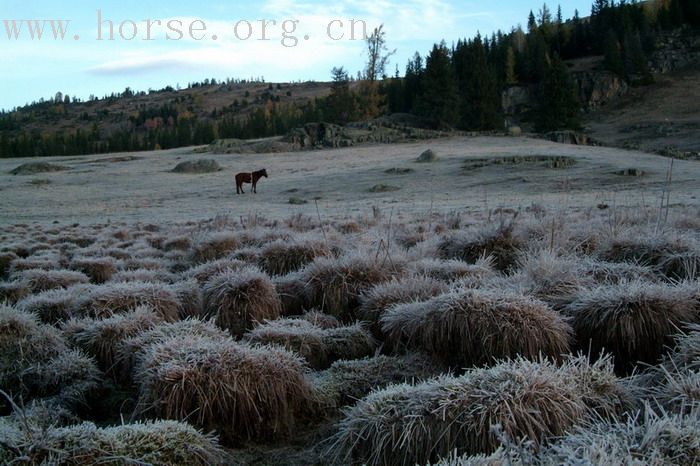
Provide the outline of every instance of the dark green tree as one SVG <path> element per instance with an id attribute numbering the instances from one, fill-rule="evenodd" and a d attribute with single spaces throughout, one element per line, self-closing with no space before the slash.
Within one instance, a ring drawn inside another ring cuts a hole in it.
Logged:
<path id="1" fill-rule="evenodd" d="M 418 112 L 417 113 L 433 122 L 437 127 L 452 127 L 456 125 L 459 116 L 457 87 L 454 72 L 452 66 L 450 52 L 443 40 L 439 45 L 435 44 L 427 59 L 422 82 L 422 92 L 419 96 L 416 104 Z"/>
<path id="2" fill-rule="evenodd" d="M 565 64 L 559 57 L 555 57 L 544 80 L 540 85 L 539 94 L 539 103 L 536 113 L 536 129 L 541 132 L 545 132 L 566 129 L 577 129 L 581 125 L 579 116 L 581 108 L 580 102 L 575 84 Z"/>

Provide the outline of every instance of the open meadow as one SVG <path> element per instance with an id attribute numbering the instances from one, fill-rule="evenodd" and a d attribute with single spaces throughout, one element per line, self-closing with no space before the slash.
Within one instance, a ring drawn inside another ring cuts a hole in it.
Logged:
<path id="1" fill-rule="evenodd" d="M 700 437 L 700 163 L 611 148 L 564 145 L 537 139 L 483 136 L 277 154 L 221 154 L 183 149 L 143 153 L 41 159 L 41 164 L 10 172 L 35 159 L 0 159 L 0 464 L 153 464 L 354 465 L 699 464 Z M 267 168 L 256 194 L 235 195 L 234 174 Z M 211 161 L 173 171 L 179 163 Z"/>

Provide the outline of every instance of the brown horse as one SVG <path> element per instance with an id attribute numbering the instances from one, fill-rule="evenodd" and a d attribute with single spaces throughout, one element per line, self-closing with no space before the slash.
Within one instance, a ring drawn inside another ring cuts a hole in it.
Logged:
<path id="1" fill-rule="evenodd" d="M 243 190 L 243 183 L 252 183 L 253 193 L 257 193 L 256 187 L 259 180 L 263 177 L 267 178 L 268 175 L 265 169 L 253 172 L 240 173 L 235 176 L 237 194 L 246 194 Z"/>

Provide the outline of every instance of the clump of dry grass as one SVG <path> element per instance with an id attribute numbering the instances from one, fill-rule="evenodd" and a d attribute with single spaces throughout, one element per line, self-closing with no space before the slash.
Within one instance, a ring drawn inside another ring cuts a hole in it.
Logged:
<path id="1" fill-rule="evenodd" d="M 305 285 L 302 274 L 298 272 L 294 272 L 284 276 L 277 276 L 272 278 L 274 284 L 282 305 L 282 315 L 286 316 L 301 315 L 309 306 L 308 300 L 305 291 Z"/>
<path id="2" fill-rule="evenodd" d="M 7 277 L 10 267 L 11 263 L 19 257 L 13 252 L 2 252 L 0 255 L 0 279 L 3 279 Z"/>
<path id="3" fill-rule="evenodd" d="M 87 318 L 70 320 L 62 326 L 62 332 L 67 341 L 73 346 L 78 347 L 94 357 L 103 371 L 111 375 L 120 375 L 115 372 L 116 355 L 121 344 L 126 340 L 154 327 L 162 322 L 162 318 L 151 309 L 146 307 L 139 307 L 128 313 L 115 315 L 105 319 L 95 319 Z"/>
<path id="4" fill-rule="evenodd" d="M 480 259 L 474 264 L 470 264 L 460 260 L 443 260 L 426 258 L 409 264 L 408 270 L 414 274 L 426 276 L 438 280 L 446 282 L 451 282 L 462 279 L 472 279 L 477 282 L 492 278 L 497 274 L 493 268 L 492 261 L 487 259 Z"/>
<path id="5" fill-rule="evenodd" d="M 651 367 L 637 378 L 639 384 L 643 385 L 647 395 L 667 412 L 674 413 L 685 413 L 694 409 L 700 409 L 700 325 L 689 325 L 685 332 L 675 336 L 675 344 L 664 357 L 660 365 Z"/>
<path id="6" fill-rule="evenodd" d="M 280 348 L 262 346 L 258 347 L 237 343 L 231 339 L 186 336 L 174 338 L 149 346 L 136 370 L 135 378 L 139 387 L 139 407 L 143 412 L 170 419 L 187 419 L 208 430 L 216 430 L 226 442 L 284 436 L 289 433 L 299 412 L 311 399 L 311 390 L 305 377 L 305 365 L 299 357 Z"/>
<path id="7" fill-rule="evenodd" d="M 135 269 L 133 270 L 122 270 L 113 275 L 111 281 L 116 282 L 138 282 L 161 283 L 172 283 L 177 280 L 177 276 L 162 269 L 157 270 L 143 269 Z"/>
<path id="8" fill-rule="evenodd" d="M 39 323 L 34 315 L 9 307 L 0 305 L 0 387 L 14 396 L 21 396 L 26 401 L 39 397 L 52 397 L 62 404 L 69 405 L 82 401 L 87 392 L 95 388 L 100 375 L 93 361 L 80 353 L 70 351 L 58 331 L 53 327 Z"/>
<path id="9" fill-rule="evenodd" d="M 12 276 L 16 275 L 24 271 L 37 269 L 42 270 L 50 270 L 54 269 L 58 266 L 60 266 L 60 256 L 56 255 L 51 256 L 32 257 L 24 258 L 19 258 L 12 261 L 9 270 L 9 275 Z"/>
<path id="10" fill-rule="evenodd" d="M 177 236 L 164 240 L 161 246 L 163 250 L 168 251 L 187 251 L 191 249 L 192 245 L 192 241 L 189 237 L 185 236 Z"/>
<path id="11" fill-rule="evenodd" d="M 445 363 L 463 366 L 487 364 L 497 359 L 519 356 L 535 360 L 542 355 L 558 358 L 568 351 L 571 338 L 571 327 L 560 315 L 544 303 L 531 297 L 508 291 L 462 289 L 425 301 L 394 306 L 386 312 L 381 320 L 382 329 L 393 348 L 405 346 L 423 350 Z"/>
<path id="12" fill-rule="evenodd" d="M 63 288 L 67 288 L 74 285 L 89 283 L 89 279 L 84 273 L 68 270 L 53 270 L 29 269 L 13 275 L 18 279 L 27 283 L 32 293 L 36 293 L 49 290 Z"/>
<path id="13" fill-rule="evenodd" d="M 450 237 L 444 238 L 437 246 L 438 256 L 442 259 L 458 259 L 474 264 L 482 258 L 490 256 L 496 269 L 503 271 L 507 271 L 516 265 L 518 250 L 524 245 L 514 232 L 514 224 L 488 225 L 479 229 L 473 229 L 461 232 Z"/>
<path id="14" fill-rule="evenodd" d="M 380 320 L 385 311 L 394 305 L 419 301 L 424 301 L 447 292 L 449 288 L 447 284 L 425 276 L 413 276 L 397 279 L 376 285 L 364 292 L 360 298 L 360 304 L 359 315 L 361 320 L 369 323 L 372 334 L 379 338 L 383 338 L 380 324 Z"/>
<path id="15" fill-rule="evenodd" d="M 89 293 L 90 289 L 90 285 L 77 285 L 63 289 L 58 289 L 46 291 L 41 293 L 28 296 L 17 303 L 17 307 L 22 310 L 35 314 L 44 323 L 52 325 L 65 321 L 75 316 L 77 303 L 79 302 L 81 297 Z"/>
<path id="16" fill-rule="evenodd" d="M 565 307 L 564 311 L 571 319 L 575 332 L 579 347 L 596 355 L 604 351 L 614 354 L 616 367 L 623 371 L 632 369 L 637 362 L 656 363 L 662 355 L 666 344 L 671 343 L 673 335 L 690 323 L 698 322 L 699 317 L 695 297 L 695 287 L 687 283 L 682 283 L 674 286 L 637 280 L 611 285 L 602 285 L 581 291 L 573 302 Z"/>
<path id="17" fill-rule="evenodd" d="M 213 340 L 225 340 L 229 337 L 228 333 L 216 326 L 213 322 L 192 319 L 169 323 L 162 323 L 122 341 L 118 347 L 115 357 L 115 371 L 123 376 L 132 374 L 134 368 L 145 356 L 150 346 L 164 342 L 172 338 L 201 337 L 206 337 Z"/>
<path id="18" fill-rule="evenodd" d="M 203 295 L 199 283 L 193 279 L 182 281 L 173 284 L 169 287 L 175 294 L 180 304 L 179 311 L 179 315 L 181 319 L 201 316 L 203 313 Z"/>
<path id="19" fill-rule="evenodd" d="M 31 294 L 29 285 L 26 281 L 14 280 L 16 281 L 4 282 L 0 282 L 0 302 L 5 302 L 10 304 L 14 304 Z"/>
<path id="20" fill-rule="evenodd" d="M 521 286 L 530 294 L 542 300 L 558 310 L 572 301 L 583 286 L 591 284 L 592 280 L 580 271 L 577 257 L 562 257 L 549 250 L 543 250 L 521 256 L 519 260 L 519 277 L 521 281 Z"/>
<path id="21" fill-rule="evenodd" d="M 358 255 L 343 256 L 339 259 L 322 257 L 316 259 L 303 270 L 300 278 L 305 284 L 304 288 L 306 296 L 311 307 L 316 307 L 346 323 L 356 321 L 360 295 L 371 287 L 380 283 L 385 282 L 398 275 L 402 268 L 403 264 L 389 263 Z"/>
<path id="22" fill-rule="evenodd" d="M 35 363 L 26 368 L 22 373 L 22 394 L 24 398 L 39 398 L 66 408 L 71 408 L 85 403 L 89 396 L 101 386 L 103 377 L 102 373 L 98 368 L 93 358 L 78 350 L 66 350 L 49 360 Z"/>
<path id="23" fill-rule="evenodd" d="M 70 268 L 81 272 L 88 276 L 93 283 L 97 284 L 101 284 L 110 280 L 113 274 L 117 273 L 117 268 L 112 258 L 108 257 L 94 258 L 83 257 L 79 258 L 74 258 L 70 264 Z"/>
<path id="24" fill-rule="evenodd" d="M 540 453 L 540 463 L 544 465 L 575 464 L 592 464 L 661 465 L 696 465 L 700 456 L 700 410 L 696 410 L 685 415 L 657 414 L 647 407 L 639 416 L 612 423 L 599 422 L 579 427 L 573 432 Z"/>
<path id="25" fill-rule="evenodd" d="M 669 237 L 665 235 L 651 235 L 645 232 L 638 232 L 634 231 L 608 241 L 598 249 L 598 257 L 611 262 L 625 262 L 652 267 L 670 279 L 676 280 L 696 279 L 700 270 L 700 247 L 696 241 L 684 236 Z"/>
<path id="26" fill-rule="evenodd" d="M 305 320 L 309 322 L 314 325 L 323 329 L 331 329 L 341 327 L 341 323 L 334 317 L 317 310 L 312 310 L 303 314 L 300 318 Z"/>
<path id="27" fill-rule="evenodd" d="M 85 464 L 132 464 L 160 466 L 183 464 L 198 466 L 220 465 L 230 461 L 215 437 L 203 434 L 186 423 L 170 421 L 156 421 L 101 428 L 89 422 L 65 427 L 44 426 L 42 422 L 23 417 L 23 421 L 2 425 L 3 442 L 0 448 L 0 460 L 9 464 L 15 463 L 76 465 Z"/>
<path id="28" fill-rule="evenodd" d="M 216 232 L 210 234 L 193 245 L 190 254 L 192 262 L 202 263 L 220 259 L 242 246 L 239 240 L 235 234 L 228 232 Z"/>
<path id="29" fill-rule="evenodd" d="M 230 270 L 234 271 L 245 267 L 246 263 L 239 260 L 226 258 L 204 263 L 189 269 L 184 273 L 185 277 L 196 280 L 198 282 L 203 285 L 213 277 L 225 271 Z"/>
<path id="30" fill-rule="evenodd" d="M 326 243 L 320 240 L 287 241 L 278 240 L 264 246 L 261 250 L 258 263 L 262 270 L 271 275 L 285 275 L 299 270 L 303 267 L 311 262 L 317 257 L 326 257 L 332 254 Z"/>
<path id="31" fill-rule="evenodd" d="M 281 310 L 281 303 L 274 286 L 267 275 L 253 268 L 247 268 L 236 271 L 228 270 L 213 277 L 203 288 L 205 317 L 215 317 L 216 323 L 222 328 L 227 329 L 235 336 L 241 336 L 260 322 L 279 318 Z"/>
<path id="32" fill-rule="evenodd" d="M 365 328 L 360 324 L 349 326 L 324 329 L 303 318 L 297 319 L 281 319 L 269 322 L 259 326 L 245 336 L 250 342 L 261 344 L 274 344 L 295 352 L 303 357 L 313 369 L 324 369 L 328 367 L 335 361 L 341 359 L 359 359 L 374 354 L 378 344 Z"/>
<path id="33" fill-rule="evenodd" d="M 143 306 L 151 308 L 166 321 L 174 321 L 179 319 L 179 310 L 181 305 L 176 296 L 166 285 L 140 282 L 122 282 L 105 284 L 92 288 L 88 295 L 81 300 L 80 307 L 82 312 L 87 315 L 98 318 L 110 317 L 115 314 L 126 313 L 138 307 Z"/>
<path id="34" fill-rule="evenodd" d="M 651 268 L 646 266 L 623 262 L 616 263 L 603 261 L 590 258 L 577 258 L 577 264 L 581 274 L 590 278 L 597 283 L 610 284 L 617 284 L 621 282 L 627 282 L 641 279 L 650 282 L 658 281 L 658 274 Z"/>
<path id="35" fill-rule="evenodd" d="M 334 413 L 341 407 L 354 404 L 371 392 L 394 384 L 405 383 L 412 383 L 424 380 L 439 374 L 441 367 L 437 366 L 431 359 L 417 354 L 397 357 L 383 355 L 369 358 L 354 360 L 341 360 L 334 363 L 326 370 L 315 375 L 312 379 L 313 386 L 324 414 Z"/>
<path id="36" fill-rule="evenodd" d="M 628 404 L 627 394 L 620 380 L 615 378 L 608 361 L 591 365 L 583 358 L 569 360 L 562 367 L 546 361 L 534 362 L 522 359 L 502 363 L 492 368 L 472 370 L 459 377 L 444 376 L 416 385 L 400 384 L 372 393 L 347 410 L 344 418 L 338 425 L 338 432 L 332 439 L 331 453 L 339 463 L 363 463 L 369 465 L 405 465 L 426 464 L 453 453 L 473 455 L 494 452 L 501 444 L 489 426 L 500 425 L 504 435 L 511 439 L 526 439 L 538 446 L 553 438 L 564 435 L 578 422 L 595 417 L 609 418 L 619 414 Z"/>

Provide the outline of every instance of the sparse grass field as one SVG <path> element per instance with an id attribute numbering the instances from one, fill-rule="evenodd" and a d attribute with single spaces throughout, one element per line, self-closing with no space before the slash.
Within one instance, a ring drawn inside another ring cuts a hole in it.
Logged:
<path id="1" fill-rule="evenodd" d="M 700 162 L 675 161 L 669 183 L 669 158 L 605 148 L 565 146 L 526 138 L 481 138 L 288 154 L 242 156 L 206 154 L 224 169 L 206 174 L 173 174 L 174 165 L 200 157 L 183 150 L 120 158 L 51 160 L 68 169 L 31 175 L 8 174 L 25 160 L 0 160 L 0 463 L 43 464 L 117 463 L 122 464 L 384 465 L 601 464 L 697 464 L 700 453 L 700 268 Z M 233 174 L 265 166 L 272 177 L 260 181 L 258 195 L 235 196 Z M 436 162 L 414 162 L 428 147 L 436 151 Z M 627 169 L 640 169 L 645 176 L 620 176 Z M 310 203 L 289 205 L 290 195 Z M 31 183 L 34 175 L 51 183 Z"/>

